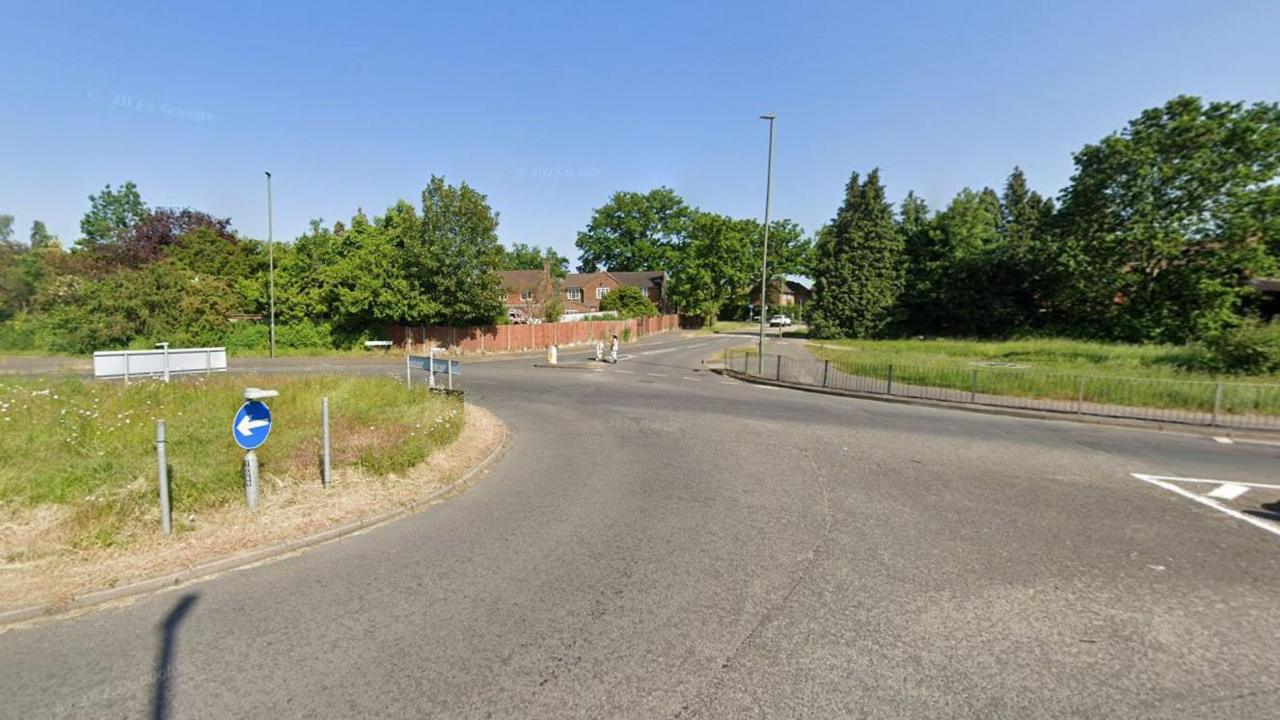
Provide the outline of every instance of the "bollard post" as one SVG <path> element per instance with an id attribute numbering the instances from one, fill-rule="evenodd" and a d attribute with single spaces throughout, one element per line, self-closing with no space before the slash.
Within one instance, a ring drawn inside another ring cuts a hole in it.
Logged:
<path id="1" fill-rule="evenodd" d="M 156 438 L 156 445 L 158 470 L 159 495 L 162 530 L 166 536 L 171 535 L 172 528 L 169 483 L 167 468 L 165 420 L 161 419 L 157 421 Z"/>
<path id="2" fill-rule="evenodd" d="M 1222 383 L 1217 383 L 1215 389 L 1212 415 L 1211 422 L 1211 426 L 1217 426 L 1219 421 L 1219 416 L 1221 409 L 1224 387 Z"/>
<path id="3" fill-rule="evenodd" d="M 449 359 L 448 364 L 448 389 L 451 390 L 453 389 L 453 361 Z"/>
<path id="4" fill-rule="evenodd" d="M 893 382 L 894 378 L 894 367 L 891 363 L 888 367 L 887 378 L 887 387 L 886 394 L 892 395 Z"/>
<path id="5" fill-rule="evenodd" d="M 244 462 L 244 481 L 246 498 L 248 506 L 250 510 L 256 510 L 259 498 L 259 483 L 258 460 L 255 451 L 251 450 L 245 453 Z"/>
<path id="6" fill-rule="evenodd" d="M 330 429 L 329 416 L 329 401 L 327 397 L 322 397 L 322 441 L 323 445 L 322 458 L 322 485 L 326 488 L 330 487 L 331 477 Z"/>
<path id="7" fill-rule="evenodd" d="M 828 386 L 828 378 L 829 374 L 830 360 L 824 360 L 824 364 L 822 386 L 824 388 Z"/>
<path id="8" fill-rule="evenodd" d="M 435 385 L 434 345 L 429 348 L 428 355 L 428 364 L 429 372 L 428 385 L 429 389 L 433 389 Z"/>
<path id="9" fill-rule="evenodd" d="M 978 379 L 978 371 L 975 369 L 971 371 L 971 392 L 970 403 L 976 403 L 976 399 Z"/>

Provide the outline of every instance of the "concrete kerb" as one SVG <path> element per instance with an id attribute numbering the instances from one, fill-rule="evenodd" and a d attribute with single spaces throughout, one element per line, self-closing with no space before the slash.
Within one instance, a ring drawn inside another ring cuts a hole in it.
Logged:
<path id="1" fill-rule="evenodd" d="M 278 558 L 390 522 L 403 516 L 415 513 L 470 486 L 477 476 L 486 471 L 504 455 L 510 444 L 511 436 L 509 429 L 504 423 L 500 440 L 486 457 L 449 485 L 435 490 L 411 503 L 312 534 L 232 556 L 202 563 L 186 569 L 108 589 L 90 592 L 63 602 L 36 605 L 0 612 L 0 627 L 33 620 L 50 618 L 113 601 L 177 586 L 263 561 Z"/>
<path id="2" fill-rule="evenodd" d="M 814 393 L 898 404 L 920 406 L 1029 419 L 1052 420 L 1184 434 L 1208 437 L 1226 437 L 1234 439 L 1269 441 L 1280 439 L 1280 432 L 1255 431 L 1107 416 L 1056 412 L 932 400 L 820 387 L 761 378 L 725 368 L 709 367 L 712 371 L 747 383 L 772 386 Z"/>

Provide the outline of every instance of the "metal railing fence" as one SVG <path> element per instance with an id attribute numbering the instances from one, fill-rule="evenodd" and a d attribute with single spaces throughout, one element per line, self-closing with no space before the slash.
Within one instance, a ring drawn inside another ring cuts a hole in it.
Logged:
<path id="1" fill-rule="evenodd" d="M 880 394 L 948 402 L 1231 428 L 1280 430 L 1280 385 L 1167 379 L 1111 377 L 1082 374 L 1044 372 L 1026 369 L 983 367 L 934 367 L 862 362 L 851 359 L 828 360 L 765 354 L 763 360 L 753 351 L 725 351 L 725 366 L 730 370 L 775 381 L 857 393 Z"/>

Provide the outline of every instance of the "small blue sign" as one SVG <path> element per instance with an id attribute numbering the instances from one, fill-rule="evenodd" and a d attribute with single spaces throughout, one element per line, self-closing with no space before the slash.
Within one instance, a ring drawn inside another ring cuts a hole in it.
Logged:
<path id="1" fill-rule="evenodd" d="M 240 408 L 233 421 L 232 430 L 233 439 L 243 450 L 253 450 L 261 446 L 267 439 L 270 432 L 272 420 L 269 408 L 262 402 L 254 400 L 245 402 Z"/>
<path id="2" fill-rule="evenodd" d="M 430 371 L 439 374 L 445 374 L 460 375 L 460 362 L 456 360 L 440 359 L 439 358 L 433 359 L 427 356 L 410 356 L 410 362 L 416 367 L 425 371 Z"/>

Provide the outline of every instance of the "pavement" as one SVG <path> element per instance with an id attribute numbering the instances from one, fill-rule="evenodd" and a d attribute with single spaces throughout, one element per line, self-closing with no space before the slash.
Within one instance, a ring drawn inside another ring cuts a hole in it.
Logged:
<path id="1" fill-rule="evenodd" d="M 1280 604 L 1280 526 L 1270 486 L 1280 486 L 1280 446 L 835 397 L 737 382 L 706 371 L 702 359 L 743 336 L 645 340 L 625 347 L 622 363 L 574 373 L 535 368 L 531 358 L 465 364 L 460 379 L 469 399 L 501 415 L 514 433 L 507 456 L 467 493 L 411 517 L 304 553 L 80 615 L 0 633 L 0 717 L 875 717 L 879 718 L 1276 717 L 1276 614 Z M 367 372 L 394 372 L 395 359 L 356 366 Z"/>

